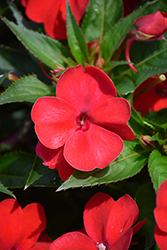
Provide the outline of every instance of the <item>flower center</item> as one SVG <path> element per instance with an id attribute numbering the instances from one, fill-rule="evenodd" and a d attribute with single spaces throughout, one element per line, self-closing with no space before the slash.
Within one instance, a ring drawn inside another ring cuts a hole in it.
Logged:
<path id="1" fill-rule="evenodd" d="M 105 250 L 106 248 L 106 246 L 102 243 L 98 244 L 97 242 L 97 246 L 96 244 L 98 250 Z"/>
<path id="2" fill-rule="evenodd" d="M 89 129 L 90 123 L 90 122 L 86 114 L 87 113 L 82 113 L 77 117 L 76 121 L 77 125 L 77 130 L 82 130 L 83 132 Z"/>

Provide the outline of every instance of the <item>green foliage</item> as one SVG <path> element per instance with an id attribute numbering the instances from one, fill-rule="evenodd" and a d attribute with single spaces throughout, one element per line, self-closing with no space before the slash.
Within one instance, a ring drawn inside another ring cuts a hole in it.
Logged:
<path id="1" fill-rule="evenodd" d="M 47 36 L 42 34 L 40 34 L 34 31 L 26 29 L 26 28 L 15 24 L 15 23 L 11 22 L 5 18 L 1 19 L 5 22 L 12 31 L 18 38 L 26 48 L 40 60 L 48 66 L 53 69 L 57 68 L 58 67 L 62 68 L 66 65 L 64 63 L 58 54 L 62 54 L 67 57 L 71 57 L 71 54 L 68 49 L 64 46 L 58 41 Z"/>
<path id="2" fill-rule="evenodd" d="M 30 102 L 34 102 L 40 97 L 48 95 L 54 95 L 53 89 L 52 86 L 49 86 L 37 79 L 35 75 L 30 75 L 21 78 L 16 81 L 5 91 L 0 95 L 0 104 L 2 104 L 14 102 L 23 102 L 25 101 Z"/>
<path id="3" fill-rule="evenodd" d="M 87 42 L 89 42 L 98 39 L 102 39 L 103 36 L 108 29 L 116 22 L 122 17 L 123 12 L 122 5 L 122 1 L 120 0 L 115 1 L 113 0 L 100 0 L 102 1 L 96 0 L 91 0 L 89 3 L 82 25 L 82 30 L 85 36 Z"/>
<path id="4" fill-rule="evenodd" d="M 0 182 L 0 192 L 1 192 L 8 195 L 13 196 L 11 197 L 16 198 L 14 194 L 9 190 Z"/>
<path id="5" fill-rule="evenodd" d="M 56 190 L 60 191 L 76 187 L 86 187 L 91 186 L 108 183 L 113 183 L 133 176 L 139 172 L 141 171 L 141 170 L 147 162 L 148 155 L 148 151 L 143 149 L 140 145 L 138 140 L 134 140 L 136 141 L 130 141 L 132 142 L 126 141 L 124 143 L 124 148 L 120 156 L 107 167 L 101 170 L 99 169 L 89 172 L 85 172 L 75 171 L 73 175 Z"/>

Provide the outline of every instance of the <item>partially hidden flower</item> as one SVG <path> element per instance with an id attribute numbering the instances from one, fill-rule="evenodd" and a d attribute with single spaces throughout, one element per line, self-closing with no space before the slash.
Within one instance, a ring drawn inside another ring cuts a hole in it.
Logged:
<path id="1" fill-rule="evenodd" d="M 167 246 L 167 180 L 165 180 L 160 186 L 157 193 L 156 200 L 156 207 L 154 210 L 154 215 L 156 223 L 156 225 L 154 235 L 156 242 L 158 246 L 161 250 L 166 250 Z"/>
<path id="2" fill-rule="evenodd" d="M 29 19 L 35 22 L 44 24 L 44 28 L 47 34 L 51 37 L 57 39 L 65 39 L 66 37 L 66 0 L 22 0 L 21 2 L 24 7 L 27 8 L 25 12 Z M 77 22 L 79 23 L 82 17 L 85 12 L 87 7 L 90 0 L 69 0 L 69 3 L 73 14 Z"/>
<path id="3" fill-rule="evenodd" d="M 116 201 L 111 197 L 107 194 L 103 193 L 98 193 L 89 200 L 85 206 L 83 217 L 84 227 L 86 234 L 78 231 L 69 232 L 56 239 L 51 245 L 50 250 L 66 250 L 67 248 L 70 250 L 119 250 L 124 250 L 129 249 L 133 235 L 145 224 L 146 220 L 142 221 L 134 226 L 133 225 L 136 221 L 138 217 L 139 211 L 137 205 L 133 199 L 127 194 L 120 198 Z"/>
<path id="4" fill-rule="evenodd" d="M 165 80 L 154 85 L 154 86 L 147 89 L 147 86 L 150 85 L 155 82 L 156 84 L 156 81 L 161 81 L 162 75 L 160 76 L 153 76 L 149 78 L 137 87 L 137 88 L 134 93 L 134 97 L 133 104 L 134 108 L 141 113 L 142 116 L 146 115 L 148 112 L 155 111 L 159 111 L 162 109 L 167 107 L 167 81 L 164 77 Z M 142 93 L 139 95 L 137 94 Z M 148 90 L 143 90 L 146 89 Z"/>
<path id="5" fill-rule="evenodd" d="M 31 250 L 29 249 L 38 250 L 36 249 L 43 250 L 49 250 L 51 239 L 43 232 L 46 226 L 46 218 L 43 207 L 37 203 L 33 203 L 29 204 L 25 207 L 23 209 L 19 206 L 18 202 L 14 199 L 4 199 L 0 204 L 0 249 L 3 250 Z"/>
<path id="6" fill-rule="evenodd" d="M 33 106 L 31 115 L 35 125 L 35 130 L 39 140 L 42 144 L 42 145 L 51 150 L 55 150 L 51 156 L 50 160 L 53 166 L 54 162 L 53 158 L 60 153 L 73 168 L 83 171 L 90 171 L 96 168 L 103 169 L 119 155 L 123 148 L 123 140 L 134 140 L 134 135 L 127 123 L 131 113 L 129 104 L 125 99 L 116 97 L 116 89 L 111 79 L 101 70 L 93 66 L 89 66 L 84 69 L 80 64 L 77 68 L 72 67 L 66 70 L 60 77 L 57 84 L 56 93 L 56 97 L 42 97 L 37 100 Z"/>
<path id="7" fill-rule="evenodd" d="M 167 31 L 167 13 L 161 12 L 158 10 L 157 12 L 144 16 L 137 18 L 134 23 L 136 27 L 137 31 L 136 32 L 136 36 L 139 40 L 143 41 L 148 40 L 153 38 L 156 39 L 164 39 L 163 33 Z"/>

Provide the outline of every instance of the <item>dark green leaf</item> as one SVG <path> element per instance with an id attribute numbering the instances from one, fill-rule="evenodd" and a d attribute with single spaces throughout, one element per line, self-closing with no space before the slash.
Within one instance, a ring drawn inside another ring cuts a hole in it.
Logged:
<path id="1" fill-rule="evenodd" d="M 133 93 L 134 89 L 134 85 L 132 81 L 129 79 L 125 77 L 116 77 L 111 79 L 113 80 L 113 81 L 120 95 L 125 95 L 129 93 Z"/>
<path id="2" fill-rule="evenodd" d="M 13 197 L 14 198 L 16 198 L 14 194 L 9 190 L 0 182 L 0 192 L 4 193 Z"/>
<path id="3" fill-rule="evenodd" d="M 81 30 L 76 21 L 71 11 L 70 6 L 68 0 L 66 2 L 66 9 L 67 15 L 66 13 L 67 23 L 66 22 L 67 30 L 67 36 L 69 45 L 72 52 L 76 60 L 79 64 L 83 65 L 84 61 L 87 62 L 88 54 L 86 42 Z"/>
<path id="4" fill-rule="evenodd" d="M 12 72 L 10 71 L 1 75 L 0 76 L 0 84 L 6 79 L 9 74 L 10 73 Z"/>
<path id="5" fill-rule="evenodd" d="M 20 188 L 24 186 L 26 182 L 26 180 L 33 164 L 34 158 L 32 155 L 20 152 L 12 152 L 1 157 L 0 160 L 0 181 L 6 186 L 12 188 Z"/>
<path id="6" fill-rule="evenodd" d="M 82 30 L 85 36 L 87 42 L 98 39 L 103 37 L 104 33 L 119 19 L 122 17 L 123 10 L 122 1 L 118 0 L 117 1 L 113 0 L 91 0 L 86 11 L 85 17 L 82 24 Z"/>
<path id="7" fill-rule="evenodd" d="M 138 140 L 133 140 L 135 141 L 125 141 L 124 143 L 124 147 L 123 151 L 118 158 L 109 165 L 109 166 L 102 170 L 98 169 L 94 170 L 95 171 L 87 172 L 75 171 L 73 175 L 56 190 L 59 191 L 71 188 L 78 187 L 85 187 L 108 183 L 116 182 L 133 176 L 139 172 L 141 171 L 141 170 L 147 162 L 148 155 L 148 151 L 143 149 L 140 145 Z"/>
<path id="8" fill-rule="evenodd" d="M 154 150 L 150 155 L 148 165 L 149 170 L 150 174 L 155 190 L 157 191 L 160 185 L 163 181 L 167 180 L 167 157 L 166 155 L 162 155 L 158 150 Z"/>
<path id="9" fill-rule="evenodd" d="M 165 11 L 166 13 L 167 11 L 167 4 L 166 0 L 158 0 L 162 5 Z"/>
<path id="10" fill-rule="evenodd" d="M 103 71 L 105 71 L 105 72 L 110 70 L 114 68 L 115 67 L 120 65 L 131 64 L 130 62 L 124 61 L 111 61 L 107 63 L 104 65 Z"/>
<path id="11" fill-rule="evenodd" d="M 30 102 L 34 102 L 40 97 L 48 95 L 54 95 L 54 92 L 52 92 L 52 86 L 49 86 L 37 79 L 35 75 L 30 75 L 21 78 L 13 83 L 10 87 L 0 95 L 0 104 L 2 104 L 14 102 L 22 102 L 26 101 Z"/>
<path id="12" fill-rule="evenodd" d="M 67 57 L 71 57 L 71 54 L 67 48 L 63 46 L 60 42 L 47 36 L 27 29 L 21 26 L 19 26 L 10 21 L 5 18 L 3 18 L 3 20 L 6 24 L 18 38 L 27 49 L 40 60 L 51 68 L 54 69 L 58 66 L 63 68 L 65 65 L 64 63 L 59 56 L 57 56 L 56 52 L 61 55 L 62 54 Z"/>
<path id="13" fill-rule="evenodd" d="M 60 184 L 60 178 L 59 178 L 57 173 L 56 170 L 52 170 L 42 164 L 43 160 L 36 156 L 33 166 L 33 167 L 30 173 L 26 183 L 24 189 L 26 189 L 31 185 L 33 184 L 33 186 L 50 186 L 55 187 Z"/>
<path id="14" fill-rule="evenodd" d="M 138 220 L 141 221 L 146 219 L 147 221 L 145 225 L 142 228 L 145 234 L 146 238 L 146 243 L 145 250 L 149 250 L 155 243 L 154 234 L 155 225 L 155 221 L 153 213 L 153 209 L 155 208 L 155 191 L 154 191 L 151 183 L 146 183 L 142 185 L 137 192 L 136 197 L 136 201 L 139 208 L 139 216 Z"/>
<path id="15" fill-rule="evenodd" d="M 103 58 L 109 60 L 113 54 L 120 45 L 125 37 L 128 33 L 133 24 L 135 19 L 140 16 L 145 9 L 149 4 L 147 3 L 142 7 L 140 8 L 136 11 L 132 13 L 128 16 L 122 19 L 111 27 L 105 35 L 102 41 L 101 47 L 102 55 Z"/>

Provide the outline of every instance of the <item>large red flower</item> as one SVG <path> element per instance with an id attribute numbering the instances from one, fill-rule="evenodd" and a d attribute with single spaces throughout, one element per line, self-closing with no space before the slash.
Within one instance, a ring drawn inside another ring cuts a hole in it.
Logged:
<path id="1" fill-rule="evenodd" d="M 38 239 L 42 232 L 46 226 L 46 218 L 43 207 L 37 203 L 33 203 L 28 205 L 22 209 L 19 205 L 17 201 L 13 199 L 5 199 L 0 204 L 0 250 L 27 250 L 31 249 L 36 250 L 38 249 L 43 250 L 49 250 L 51 240 L 48 236 L 44 235 L 39 239 Z M 42 241 L 45 239 L 45 242 Z"/>
<path id="2" fill-rule="evenodd" d="M 139 40 L 142 40 L 155 39 L 163 38 L 163 34 L 166 30 L 167 32 L 167 13 L 166 13 L 158 11 L 157 12 L 141 17 L 137 18 L 134 23 L 135 25 L 137 30 L 136 35 Z"/>
<path id="3" fill-rule="evenodd" d="M 84 211 L 83 217 L 86 234 L 79 232 L 70 232 L 63 235 L 54 241 L 51 245 L 50 250 L 66 250 L 67 248 L 70 250 L 119 250 L 128 250 L 131 243 L 132 236 L 144 225 L 145 221 L 140 222 L 132 228 L 132 226 L 136 221 L 139 215 L 139 211 L 137 205 L 133 199 L 129 195 L 125 195 L 116 201 L 111 197 L 107 194 L 103 193 L 98 193 L 90 199 L 86 205 Z"/>
<path id="4" fill-rule="evenodd" d="M 161 250 L 166 250 L 167 246 L 167 180 L 160 185 L 160 186 L 157 193 L 156 202 L 156 207 L 154 210 L 154 214 L 156 222 L 155 233 L 154 232 L 155 239 L 158 245 Z"/>
<path id="5" fill-rule="evenodd" d="M 26 14 L 28 18 L 38 23 L 43 23 L 46 33 L 51 37 L 57 39 L 65 39 L 66 37 L 66 0 L 22 0 L 21 2 L 24 7 L 26 7 Z M 89 0 L 69 0 L 70 6 L 76 20 L 78 22 L 80 21 L 82 17 L 86 10 Z"/>
<path id="6" fill-rule="evenodd" d="M 133 105 L 136 110 L 140 112 L 142 116 L 143 116 L 149 112 L 154 111 L 158 111 L 162 109 L 167 107 L 167 80 L 164 81 L 150 88 L 137 97 L 133 100 Z M 158 79 L 159 76 L 152 76 L 145 81 L 136 89 L 134 93 L 134 97 L 138 95 L 138 93 L 142 91 L 145 87 L 153 81 L 157 79 Z"/>
<path id="7" fill-rule="evenodd" d="M 68 68 L 61 76 L 57 84 L 56 93 L 56 97 L 42 97 L 37 100 L 32 109 L 32 119 L 35 124 L 35 131 L 41 143 L 46 147 L 53 150 L 58 149 L 63 150 L 63 154 L 67 162 L 74 168 L 83 171 L 89 171 L 98 168 L 103 169 L 119 155 L 123 148 L 123 140 L 134 140 L 134 135 L 127 123 L 130 117 L 130 108 L 129 104 L 125 99 L 116 97 L 116 90 L 112 81 L 103 71 L 93 66 L 88 66 L 85 69 L 80 65 L 75 68 Z M 52 158 L 55 157 L 53 153 Z"/>

